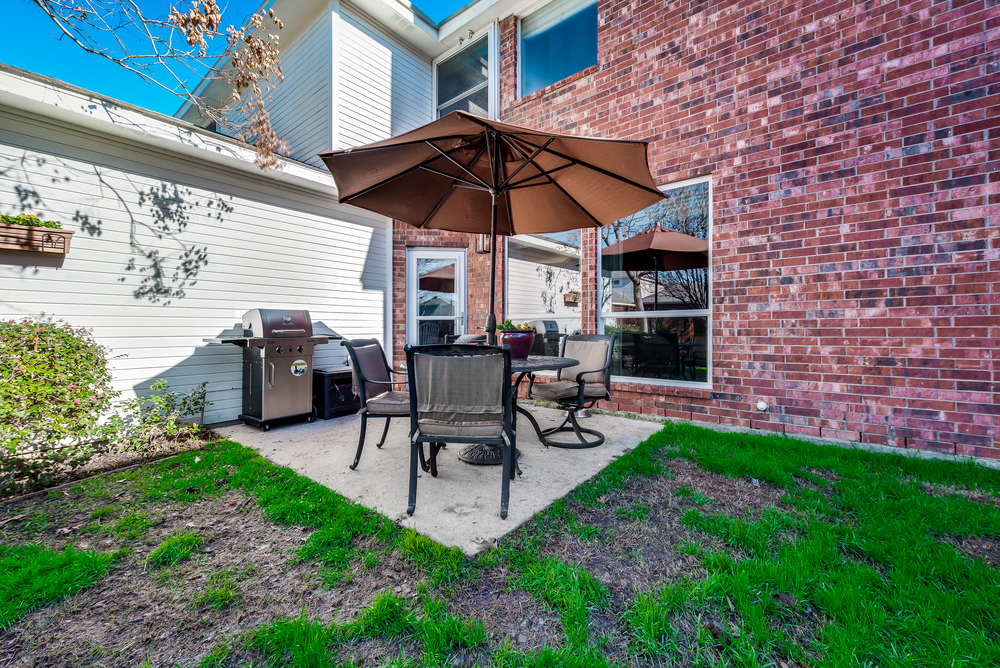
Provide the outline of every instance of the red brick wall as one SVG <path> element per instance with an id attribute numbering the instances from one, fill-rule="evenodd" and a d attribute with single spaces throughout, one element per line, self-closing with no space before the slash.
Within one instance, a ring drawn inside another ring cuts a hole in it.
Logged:
<path id="1" fill-rule="evenodd" d="M 393 262 L 392 273 L 394 301 L 392 330 L 394 363 L 398 364 L 405 360 L 403 349 L 406 343 L 406 248 L 444 248 L 467 249 L 467 309 L 466 322 L 469 333 L 479 333 L 475 328 L 485 326 L 488 313 L 489 293 L 490 254 L 474 254 L 474 237 L 468 234 L 433 230 L 423 230 L 395 221 L 393 232 Z M 502 313 L 505 300 L 504 262 L 504 245 L 501 239 L 497 249 L 497 263 L 496 312 L 499 318 Z"/>
<path id="2" fill-rule="evenodd" d="M 516 99 L 516 20 L 507 18 L 501 25 L 502 118 L 506 121 L 551 131 L 650 140 L 651 171 L 661 184 L 711 173 L 713 186 L 713 390 L 684 390 L 644 384 L 616 384 L 611 408 L 899 446 L 1000 458 L 1000 176 L 1000 2 L 684 2 L 600 0 L 598 66 L 520 100 Z M 591 332 L 596 326 L 593 245 L 587 245 L 584 260 L 588 273 L 584 321 Z M 759 398 L 773 406 L 767 414 L 752 409 Z"/>

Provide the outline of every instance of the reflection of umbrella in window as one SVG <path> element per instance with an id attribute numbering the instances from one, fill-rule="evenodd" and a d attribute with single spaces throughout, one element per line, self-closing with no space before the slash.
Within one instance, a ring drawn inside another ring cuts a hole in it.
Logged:
<path id="1" fill-rule="evenodd" d="M 689 269 L 707 268 L 709 247 L 706 240 L 659 227 L 655 227 L 601 250 L 602 264 L 605 271 L 653 271 L 656 282 L 654 293 L 654 310 L 658 310 L 659 272 Z"/>
<path id="2" fill-rule="evenodd" d="M 419 277 L 419 290 L 437 292 L 453 293 L 455 290 L 455 264 L 449 264 L 424 274 Z"/>

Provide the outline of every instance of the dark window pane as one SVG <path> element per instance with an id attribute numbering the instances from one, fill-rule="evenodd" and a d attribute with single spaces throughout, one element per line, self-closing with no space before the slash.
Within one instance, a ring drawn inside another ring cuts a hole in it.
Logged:
<path id="1" fill-rule="evenodd" d="M 419 345 L 446 343 L 454 337 L 455 333 L 455 322 L 453 318 L 446 320 L 423 320 L 419 322 L 419 336 Z"/>
<path id="2" fill-rule="evenodd" d="M 488 81 L 488 38 L 485 36 L 473 45 L 438 65 L 438 106 L 439 106 Z M 446 113 L 443 109 L 441 115 Z"/>
<path id="3" fill-rule="evenodd" d="M 486 85 L 480 89 L 446 107 L 440 109 L 439 116 L 443 116 L 457 110 L 462 110 L 483 117 L 488 117 L 488 87 Z"/>
<path id="4" fill-rule="evenodd" d="M 521 96 L 527 95 L 568 77 L 597 63 L 597 35 L 598 15 L 596 2 L 579 8 L 568 2 L 555 2 L 524 18 L 521 25 Z"/>
<path id="5" fill-rule="evenodd" d="M 708 316 L 675 318 L 609 318 L 604 321 L 605 334 L 616 334 L 617 338 L 612 363 L 612 374 L 618 376 L 678 380 L 703 383 L 708 382 Z"/>

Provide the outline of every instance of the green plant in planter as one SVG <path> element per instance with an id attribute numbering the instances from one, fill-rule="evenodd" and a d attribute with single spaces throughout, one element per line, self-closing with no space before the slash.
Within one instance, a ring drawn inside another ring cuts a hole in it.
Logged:
<path id="1" fill-rule="evenodd" d="M 108 349 L 96 343 L 87 329 L 73 327 L 63 322 L 49 323 L 34 319 L 0 322 L 0 495 L 26 487 L 48 483 L 56 466 L 78 467 L 107 448 L 109 429 L 100 419 L 118 393 L 112 389 L 112 379 L 107 363 Z"/>
<path id="2" fill-rule="evenodd" d="M 197 423 L 186 422 L 185 419 L 203 414 L 204 409 L 212 403 L 207 401 L 206 381 L 183 393 L 170 390 L 167 379 L 159 379 L 149 387 L 152 393 L 149 397 L 138 397 L 124 401 L 119 405 L 117 413 L 110 420 L 119 443 L 124 449 L 141 451 L 161 441 L 185 440 L 198 434 L 202 429 Z"/>
<path id="3" fill-rule="evenodd" d="M 533 331 L 533 328 L 527 323 L 522 323 L 517 325 L 513 324 L 509 319 L 497 326 L 497 331 Z"/>
<path id="4" fill-rule="evenodd" d="M 31 214 L 21 214 L 17 216 L 12 216 L 6 215 L 0 216 L 0 223 L 54 229 L 62 229 L 61 223 L 56 221 L 44 221 Z"/>

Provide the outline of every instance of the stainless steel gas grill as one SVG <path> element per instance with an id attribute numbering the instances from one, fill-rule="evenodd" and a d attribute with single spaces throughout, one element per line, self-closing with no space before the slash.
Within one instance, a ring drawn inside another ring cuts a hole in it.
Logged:
<path id="1" fill-rule="evenodd" d="M 274 424 L 302 419 L 314 421 L 312 363 L 315 345 L 327 343 L 330 338 L 342 338 L 330 329 L 327 335 L 314 335 L 310 313 L 305 310 L 253 309 L 242 316 L 242 336 L 223 336 L 204 340 L 208 342 L 233 344 L 243 347 L 243 412 L 238 416 L 243 422 L 267 430 Z"/>

